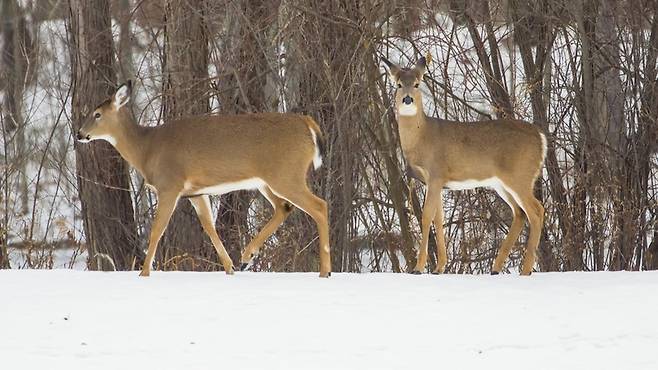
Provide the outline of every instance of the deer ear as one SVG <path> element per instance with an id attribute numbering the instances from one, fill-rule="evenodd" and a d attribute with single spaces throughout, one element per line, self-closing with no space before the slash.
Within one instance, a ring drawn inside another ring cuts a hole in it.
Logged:
<path id="1" fill-rule="evenodd" d="M 382 61 L 385 63 L 388 68 L 388 71 L 393 81 L 397 81 L 398 79 L 398 75 L 401 69 L 400 67 L 390 61 L 386 58 L 382 57 Z"/>
<path id="2" fill-rule="evenodd" d="M 425 57 L 421 57 L 417 62 L 415 68 L 416 71 L 420 78 L 424 75 L 426 71 L 427 61 Z"/>
<path id="3" fill-rule="evenodd" d="M 129 102 L 132 89 L 132 82 L 133 81 L 129 80 L 120 86 L 117 90 L 114 96 L 114 103 L 115 109 L 119 109 Z"/>

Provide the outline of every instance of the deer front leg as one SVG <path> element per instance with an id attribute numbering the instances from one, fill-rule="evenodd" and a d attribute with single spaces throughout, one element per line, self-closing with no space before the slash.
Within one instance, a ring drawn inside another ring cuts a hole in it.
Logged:
<path id="1" fill-rule="evenodd" d="M 439 274 L 444 273 L 447 262 L 447 254 L 445 242 L 445 236 L 443 226 L 443 209 L 442 196 L 438 197 L 436 212 L 435 213 L 434 222 L 436 237 L 437 259 L 437 264 L 435 268 L 432 273 L 435 274 Z"/>
<path id="2" fill-rule="evenodd" d="M 158 246 L 159 241 L 169 221 L 178 201 L 178 193 L 159 193 L 156 213 L 152 224 L 148 250 L 140 276 L 146 277 L 150 275 L 151 266 Z"/>
<path id="3" fill-rule="evenodd" d="M 412 274 L 421 274 L 427 263 L 427 257 L 429 237 L 430 228 L 435 216 L 437 207 L 439 203 L 442 192 L 442 185 L 437 183 L 430 183 L 427 188 L 427 192 L 423 210 L 421 223 L 422 237 L 416 266 L 412 272 Z"/>

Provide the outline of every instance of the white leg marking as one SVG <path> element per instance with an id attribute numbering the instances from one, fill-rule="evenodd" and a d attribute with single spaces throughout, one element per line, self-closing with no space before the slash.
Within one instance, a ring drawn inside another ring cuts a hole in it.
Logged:
<path id="1" fill-rule="evenodd" d="M 512 211 L 514 217 L 516 215 L 515 208 L 516 208 L 509 197 L 508 194 L 504 188 L 504 186 L 500 180 L 499 183 L 495 186 L 493 186 L 493 188 L 497 193 L 505 202 L 510 208 Z"/>
<path id="2" fill-rule="evenodd" d="M 269 199 L 271 198 L 267 196 L 267 191 L 266 193 L 267 186 L 263 186 L 259 188 L 258 187 L 259 192 L 266 198 L 273 208 L 277 208 L 276 207 L 272 199 Z"/>
<path id="3" fill-rule="evenodd" d="M 507 192 L 512 195 L 512 196 L 519 206 L 527 216 L 528 214 L 525 207 L 524 208 L 524 204 L 521 200 L 517 193 L 505 184 L 501 182 L 503 187 L 504 187 Z"/>

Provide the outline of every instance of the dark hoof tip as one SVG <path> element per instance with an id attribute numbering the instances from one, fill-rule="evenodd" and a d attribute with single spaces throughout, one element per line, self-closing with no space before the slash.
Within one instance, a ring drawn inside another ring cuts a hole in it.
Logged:
<path id="1" fill-rule="evenodd" d="M 330 277 L 331 277 L 331 272 L 329 272 L 327 276 Z"/>
<path id="2" fill-rule="evenodd" d="M 491 275 L 497 275 L 500 273 L 497 271 L 491 271 Z"/>
<path id="3" fill-rule="evenodd" d="M 248 263 L 241 263 L 240 267 L 240 271 L 246 271 L 244 270 L 248 267 Z"/>
<path id="4" fill-rule="evenodd" d="M 430 274 L 435 275 L 441 275 L 442 273 L 443 272 L 434 271 Z"/>
<path id="5" fill-rule="evenodd" d="M 414 271 L 410 272 L 410 274 L 415 275 L 421 275 L 421 272 L 417 270 L 412 270 Z"/>

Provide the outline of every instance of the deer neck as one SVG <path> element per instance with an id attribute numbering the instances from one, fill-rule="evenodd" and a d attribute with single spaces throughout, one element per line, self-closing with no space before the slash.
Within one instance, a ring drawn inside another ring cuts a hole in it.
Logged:
<path id="1" fill-rule="evenodd" d="M 416 114 L 412 116 L 396 114 L 398 123 L 398 127 L 402 150 L 405 155 L 414 151 L 419 140 L 423 137 L 427 121 L 427 117 L 422 109 L 422 102 L 419 102 L 419 108 Z"/>
<path id="2" fill-rule="evenodd" d="M 149 128 L 138 125 L 131 113 L 126 112 L 121 122 L 117 125 L 117 129 L 113 134 L 115 142 L 113 144 L 115 148 L 126 161 L 143 175 L 145 166 L 146 151 L 148 147 L 148 132 Z"/>

